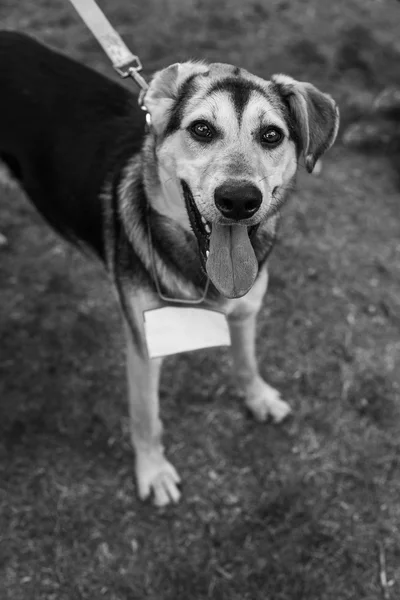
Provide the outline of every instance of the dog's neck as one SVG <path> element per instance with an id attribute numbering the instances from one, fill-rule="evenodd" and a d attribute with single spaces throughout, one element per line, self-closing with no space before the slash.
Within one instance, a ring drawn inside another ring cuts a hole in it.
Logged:
<path id="1" fill-rule="evenodd" d="M 156 152 L 156 143 L 153 135 L 149 134 L 145 140 L 142 152 L 142 158 L 145 192 L 152 209 L 158 213 L 176 222 L 185 230 L 192 232 L 184 201 L 182 188 L 178 179 L 170 174 L 166 169 L 159 165 Z"/>

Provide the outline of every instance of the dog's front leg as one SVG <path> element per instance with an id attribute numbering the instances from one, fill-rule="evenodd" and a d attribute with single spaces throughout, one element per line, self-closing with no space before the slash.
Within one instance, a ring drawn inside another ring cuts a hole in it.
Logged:
<path id="1" fill-rule="evenodd" d="M 129 398 L 130 426 L 133 446 L 135 450 L 136 470 L 136 476 L 139 496 L 142 500 L 148 498 L 152 493 L 155 506 L 163 506 L 179 500 L 180 494 L 178 486 L 180 479 L 175 469 L 165 457 L 161 439 L 162 435 L 162 425 L 159 415 L 159 381 L 162 363 L 162 359 L 151 359 L 141 356 L 132 340 L 131 334 L 128 330 L 127 337 L 127 367 Z"/>
<path id="2" fill-rule="evenodd" d="M 255 350 L 256 322 L 258 312 L 267 287 L 268 277 L 266 269 L 264 269 L 250 292 L 243 298 L 234 302 L 227 314 L 231 338 L 234 374 L 240 391 L 244 397 L 246 405 L 257 420 L 265 421 L 270 414 L 276 423 L 282 421 L 290 412 L 290 406 L 280 398 L 279 392 L 264 381 L 259 373 Z"/>

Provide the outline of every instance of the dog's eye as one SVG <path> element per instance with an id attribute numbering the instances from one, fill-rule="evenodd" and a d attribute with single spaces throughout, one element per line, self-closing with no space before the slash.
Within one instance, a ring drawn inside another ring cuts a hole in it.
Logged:
<path id="1" fill-rule="evenodd" d="M 201 121 L 191 124 L 190 130 L 193 136 L 197 139 L 204 141 L 211 141 L 214 136 L 214 131 L 212 127 L 205 122 Z"/>
<path id="2" fill-rule="evenodd" d="M 261 141 L 263 145 L 273 146 L 277 146 L 281 142 L 283 138 L 283 134 L 280 129 L 272 126 L 268 126 L 261 134 Z"/>

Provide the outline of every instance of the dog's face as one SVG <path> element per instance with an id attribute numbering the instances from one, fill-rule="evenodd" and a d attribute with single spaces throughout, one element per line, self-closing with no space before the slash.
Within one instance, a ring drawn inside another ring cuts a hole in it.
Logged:
<path id="1" fill-rule="evenodd" d="M 183 224 L 190 225 L 198 240 L 201 257 L 211 280 L 223 295 L 230 298 L 243 296 L 251 287 L 257 275 L 258 265 L 251 243 L 251 237 L 258 225 L 276 211 L 296 173 L 299 155 L 303 149 L 307 169 L 311 172 L 319 156 L 334 142 L 338 124 L 338 113 L 333 100 L 309 84 L 300 83 L 282 75 L 274 76 L 271 81 L 265 81 L 237 67 L 223 64 L 184 63 L 173 65 L 156 74 L 145 97 L 145 105 L 150 114 L 155 141 L 158 175 L 162 191 L 158 198 L 156 209 L 176 216 Z"/>

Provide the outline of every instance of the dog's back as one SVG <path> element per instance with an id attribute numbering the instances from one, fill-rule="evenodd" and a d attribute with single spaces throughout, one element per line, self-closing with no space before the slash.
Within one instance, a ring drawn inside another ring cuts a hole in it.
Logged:
<path id="1" fill-rule="evenodd" d="M 0 158 L 20 182 L 31 200 L 46 219 L 67 238 L 83 240 L 102 257 L 103 253 L 100 200 L 99 194 L 106 175 L 113 171 L 118 172 L 123 163 L 140 149 L 144 130 L 144 115 L 137 106 L 136 97 L 123 87 L 94 71 L 44 46 L 26 35 L 5 31 L 0 33 Z"/>

